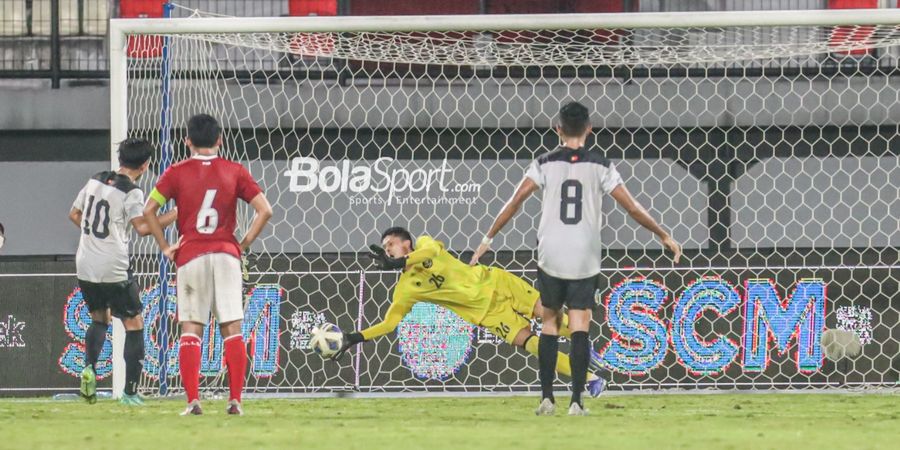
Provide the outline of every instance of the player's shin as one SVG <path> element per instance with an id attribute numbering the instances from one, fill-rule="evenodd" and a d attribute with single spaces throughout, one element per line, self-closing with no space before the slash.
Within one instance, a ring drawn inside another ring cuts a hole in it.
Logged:
<path id="1" fill-rule="evenodd" d="M 93 321 L 86 332 L 85 341 L 86 366 L 89 366 L 96 371 L 96 364 L 105 342 L 108 329 L 108 324 L 97 321 Z"/>
<path id="2" fill-rule="evenodd" d="M 195 335 L 186 333 L 181 336 L 179 352 L 179 368 L 188 403 L 199 400 L 199 381 L 201 362 L 201 341 L 199 337 Z"/>
<path id="3" fill-rule="evenodd" d="M 555 370 L 557 365 L 558 355 L 558 336 L 555 335 L 541 334 L 539 341 L 539 348 L 538 352 L 539 362 L 539 377 L 541 382 L 542 398 L 546 398 L 554 401 L 553 390 L 553 386 L 556 376 Z"/>
<path id="4" fill-rule="evenodd" d="M 561 352 L 557 352 L 556 372 L 561 375 L 571 377 L 571 369 L 569 356 Z M 536 335 L 531 335 L 526 341 L 524 345 L 525 350 L 534 355 L 539 357 L 539 340 Z"/>
<path id="5" fill-rule="evenodd" d="M 241 334 L 237 334 L 224 339 L 224 348 L 225 362 L 228 369 L 229 389 L 230 393 L 229 400 L 241 401 L 241 397 L 245 376 L 247 359 L 245 343 Z"/>
<path id="6" fill-rule="evenodd" d="M 143 330 L 126 331 L 126 335 L 124 349 L 124 357 L 126 364 L 126 380 L 124 393 L 128 395 L 135 395 L 137 387 L 143 367 L 144 350 Z"/>
<path id="7" fill-rule="evenodd" d="M 571 357 L 572 373 L 572 403 L 576 403 L 583 405 L 581 397 L 587 377 L 587 372 L 590 359 L 590 343 L 587 331 L 580 331 L 572 333 Z"/>

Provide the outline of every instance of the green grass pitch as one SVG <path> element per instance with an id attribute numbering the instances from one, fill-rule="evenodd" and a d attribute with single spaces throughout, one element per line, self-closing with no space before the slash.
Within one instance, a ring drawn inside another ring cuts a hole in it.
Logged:
<path id="1" fill-rule="evenodd" d="M 532 414 L 538 397 L 422 398 L 336 398 L 322 399 L 246 400 L 244 417 L 225 416 L 224 401 L 205 401 L 203 417 L 179 417 L 183 402 L 150 400 L 145 408 L 127 408 L 107 399 L 92 406 L 84 403 L 43 400 L 0 400 L 0 448 L 142 448 L 146 449 L 201 448 L 256 449 L 260 448 L 355 449 L 572 449 L 763 448 L 797 450 L 811 448 L 900 448 L 900 395 L 810 394 L 723 394 L 719 395 L 645 395 L 611 396 L 587 400 L 590 417 L 569 417 L 559 410 L 556 417 L 536 417 Z"/>

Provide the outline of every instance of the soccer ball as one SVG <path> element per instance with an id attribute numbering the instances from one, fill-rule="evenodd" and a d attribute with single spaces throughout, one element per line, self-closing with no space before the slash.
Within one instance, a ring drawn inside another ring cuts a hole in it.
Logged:
<path id="1" fill-rule="evenodd" d="M 860 339 L 854 332 L 837 329 L 828 329 L 822 333 L 821 342 L 825 357 L 831 361 L 836 362 L 844 358 L 855 358 L 860 355 L 862 348 L 862 344 Z"/>
<path id="2" fill-rule="evenodd" d="M 335 324 L 325 323 L 313 328 L 311 334 L 311 338 L 309 342 L 310 349 L 325 358 L 331 357 L 339 351 L 343 344 L 343 335 L 340 329 Z"/>

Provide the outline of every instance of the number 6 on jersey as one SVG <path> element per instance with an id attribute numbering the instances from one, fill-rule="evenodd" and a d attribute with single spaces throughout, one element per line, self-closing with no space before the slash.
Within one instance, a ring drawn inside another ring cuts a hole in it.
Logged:
<path id="1" fill-rule="evenodd" d="M 198 213 L 196 223 L 196 229 L 198 233 L 205 234 L 213 234 L 218 226 L 219 218 L 218 212 L 212 207 L 214 201 L 217 193 L 217 189 L 210 189 L 206 191 L 199 213 Z"/>

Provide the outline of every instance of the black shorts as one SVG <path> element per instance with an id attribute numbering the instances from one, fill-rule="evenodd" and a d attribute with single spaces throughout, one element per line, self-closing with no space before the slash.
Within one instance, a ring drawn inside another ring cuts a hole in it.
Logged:
<path id="1" fill-rule="evenodd" d="M 537 286 L 541 296 L 541 302 L 543 306 L 557 311 L 566 305 L 569 309 L 593 309 L 595 305 L 595 298 L 598 281 L 598 276 L 593 276 L 585 279 L 571 280 L 558 278 L 545 273 L 539 267 L 537 278 Z"/>
<path id="2" fill-rule="evenodd" d="M 140 315 L 143 309 L 137 284 L 133 278 L 127 281 L 114 283 L 96 283 L 78 280 L 83 296 L 90 312 L 103 310 L 110 308 L 112 316 L 122 319 L 131 318 Z"/>

